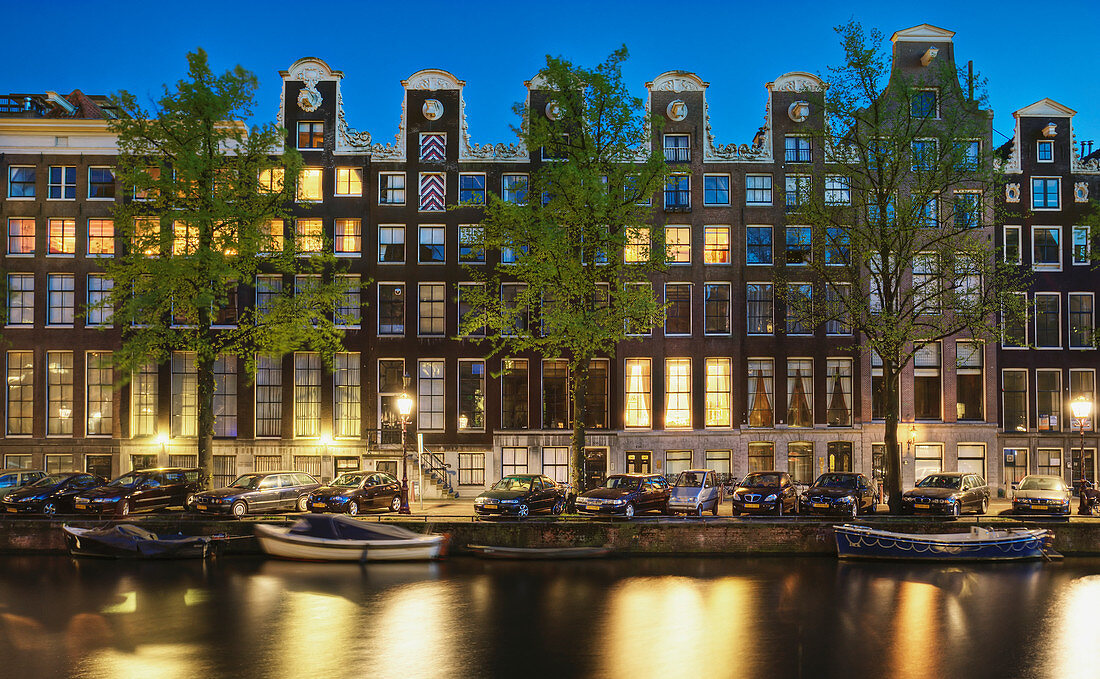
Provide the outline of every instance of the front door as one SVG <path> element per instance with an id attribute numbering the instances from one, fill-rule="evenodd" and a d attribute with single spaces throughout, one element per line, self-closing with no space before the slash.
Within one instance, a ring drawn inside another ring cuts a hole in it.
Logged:
<path id="1" fill-rule="evenodd" d="M 645 451 L 630 451 L 626 453 L 626 473 L 637 473 L 646 474 L 651 473 L 651 452 Z"/>
<path id="2" fill-rule="evenodd" d="M 584 478 L 584 486 L 583 491 L 585 491 L 602 486 L 606 479 L 607 471 L 607 449 L 603 448 L 587 448 L 585 452 L 584 469 L 583 480 Z"/>
<path id="3" fill-rule="evenodd" d="M 851 442 L 837 441 L 839 442 L 829 442 L 827 446 L 828 464 L 828 470 L 831 472 L 852 472 L 852 452 L 853 446 Z"/>

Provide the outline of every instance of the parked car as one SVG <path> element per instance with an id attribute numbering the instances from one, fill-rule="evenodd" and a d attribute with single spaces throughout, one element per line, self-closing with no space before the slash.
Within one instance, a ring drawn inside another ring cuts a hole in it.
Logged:
<path id="1" fill-rule="evenodd" d="M 568 487 L 556 483 L 548 477 L 540 475 L 518 474 L 504 477 L 474 499 L 474 509 L 477 516 L 494 515 L 514 515 L 522 519 L 533 513 L 545 511 L 556 515 L 562 513 L 570 500 Z"/>
<path id="2" fill-rule="evenodd" d="M 709 508 L 716 517 L 719 512 L 719 507 L 724 498 L 723 489 L 718 474 L 713 470 L 693 469 L 681 472 L 673 484 L 668 502 L 668 510 L 670 514 L 682 513 L 700 516 Z"/>
<path id="3" fill-rule="evenodd" d="M 1012 501 L 1012 508 L 1014 513 L 1029 513 L 1038 512 L 1070 515 L 1072 493 L 1071 489 L 1060 476 L 1052 475 L 1027 475 L 1019 483 L 1014 485 Z"/>
<path id="4" fill-rule="evenodd" d="M 0 474 L 0 499 L 17 489 L 42 478 L 46 476 L 47 472 L 40 470 L 3 470 Z"/>
<path id="5" fill-rule="evenodd" d="M 862 513 L 875 513 L 877 503 L 877 493 L 870 479 L 863 474 L 848 472 L 829 472 L 819 476 L 813 485 L 802 494 L 800 504 L 800 512 L 810 514 L 818 513 L 825 514 L 838 514 L 854 518 Z"/>
<path id="6" fill-rule="evenodd" d="M 313 513 L 332 512 L 344 513 L 355 515 L 366 509 L 386 508 L 395 513 L 401 508 L 401 484 L 395 477 L 386 472 L 357 471 L 343 473 L 329 484 L 320 486 L 309 493 L 308 500 L 309 508 Z"/>
<path id="7" fill-rule="evenodd" d="M 795 485 L 788 472 L 774 471 L 760 471 L 747 474 L 737 486 L 731 498 L 732 511 L 735 516 L 742 513 L 773 513 L 780 516 L 787 512 L 794 513 L 798 512 L 799 496 Z"/>
<path id="8" fill-rule="evenodd" d="M 84 490 L 104 485 L 107 481 L 100 477 L 82 472 L 65 472 L 46 475 L 31 483 L 10 492 L 3 499 L 3 508 L 5 513 L 41 513 L 49 516 L 73 512 L 73 496 Z"/>
<path id="9" fill-rule="evenodd" d="M 609 476 L 601 487 L 584 492 L 576 499 L 576 508 L 579 513 L 603 515 L 622 515 L 630 519 L 638 513 L 649 511 L 668 512 L 670 495 L 670 484 L 661 474 L 636 474 L 618 474 Z"/>
<path id="10" fill-rule="evenodd" d="M 938 513 L 959 516 L 963 511 L 973 510 L 979 514 L 984 514 L 988 510 L 990 499 L 990 491 L 986 482 L 980 475 L 962 472 L 942 472 L 926 475 L 914 488 L 904 492 L 902 496 L 902 513 Z"/>
<path id="11" fill-rule="evenodd" d="M 210 491 L 203 491 L 195 495 L 193 507 L 197 512 L 230 513 L 239 518 L 251 512 L 294 510 L 304 512 L 309 510 L 309 493 L 320 486 L 319 482 L 307 473 L 294 471 L 250 473 L 241 475 L 226 487 Z"/>
<path id="12" fill-rule="evenodd" d="M 77 513 L 112 514 L 124 516 L 137 512 L 173 507 L 186 507 L 193 499 L 193 495 L 202 488 L 200 469 L 172 468 L 160 468 L 131 471 L 102 486 L 84 491 L 74 496 L 74 508 Z"/>

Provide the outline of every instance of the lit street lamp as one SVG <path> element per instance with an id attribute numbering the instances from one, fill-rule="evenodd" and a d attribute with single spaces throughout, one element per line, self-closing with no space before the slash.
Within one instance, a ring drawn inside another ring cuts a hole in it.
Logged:
<path id="1" fill-rule="evenodd" d="M 1085 422 L 1090 416 L 1093 405 L 1091 401 L 1082 395 L 1070 403 L 1072 415 L 1077 421 L 1080 434 L 1080 444 L 1078 454 L 1080 481 L 1080 489 L 1078 513 L 1080 515 L 1088 513 L 1086 504 L 1085 489 L 1084 444 L 1084 434 Z"/>
<path id="2" fill-rule="evenodd" d="M 413 400 L 405 391 L 397 400 L 397 406 L 401 421 L 402 471 L 401 500 L 399 513 L 407 515 L 411 514 L 409 503 L 407 464 L 407 426 L 413 406 Z"/>

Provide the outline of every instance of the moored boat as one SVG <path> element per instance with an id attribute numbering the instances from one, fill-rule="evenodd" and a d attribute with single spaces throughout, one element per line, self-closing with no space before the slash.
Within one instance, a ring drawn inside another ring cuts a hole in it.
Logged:
<path id="1" fill-rule="evenodd" d="M 611 549 L 604 547 L 564 547 L 530 548 L 479 545 L 468 545 L 467 548 L 477 556 L 484 558 L 524 560 L 549 560 L 601 558 L 611 554 Z"/>
<path id="2" fill-rule="evenodd" d="M 259 523 L 255 525 L 255 533 L 263 551 L 272 556 L 289 559 L 319 561 L 391 561 L 436 559 L 442 556 L 446 538 L 437 534 L 421 535 L 395 525 L 361 521 L 340 515 L 322 514 L 307 514 L 290 527 Z"/>
<path id="3" fill-rule="evenodd" d="M 66 542 L 71 556 L 90 556 L 110 558 L 165 559 L 205 558 L 215 553 L 215 544 L 212 538 L 204 536 L 170 536 L 153 533 L 132 524 L 118 524 L 101 528 L 83 528 L 67 525 L 62 526 Z"/>
<path id="4" fill-rule="evenodd" d="M 897 533 L 859 525 L 843 524 L 834 527 L 839 558 L 920 560 L 935 561 L 995 561 L 1051 558 L 1059 555 L 1050 548 L 1054 533 L 1045 529 L 1012 528 L 997 530 L 974 526 L 968 533 L 922 534 Z"/>

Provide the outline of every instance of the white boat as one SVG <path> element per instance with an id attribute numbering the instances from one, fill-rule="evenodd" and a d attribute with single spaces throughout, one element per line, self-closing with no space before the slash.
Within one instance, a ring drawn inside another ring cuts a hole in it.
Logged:
<path id="1" fill-rule="evenodd" d="M 862 525 L 845 524 L 834 527 L 839 558 L 923 560 L 930 561 L 992 561 L 1061 558 L 1052 548 L 1053 533 L 1045 529 L 1012 528 L 997 530 L 976 526 L 964 533 L 930 534 L 915 534 L 891 532 Z"/>
<path id="2" fill-rule="evenodd" d="M 442 556 L 446 540 L 445 536 L 434 534 L 425 535 L 415 533 L 399 526 L 381 523 L 360 521 L 343 515 L 321 514 L 307 514 L 290 527 L 259 523 L 255 525 L 255 534 L 264 552 L 272 556 L 288 559 L 319 561 L 400 561 L 437 559 Z"/>

